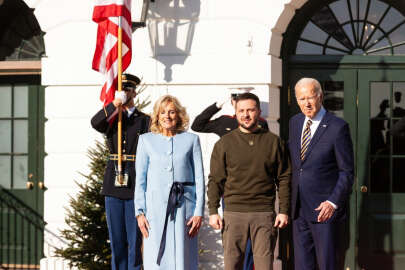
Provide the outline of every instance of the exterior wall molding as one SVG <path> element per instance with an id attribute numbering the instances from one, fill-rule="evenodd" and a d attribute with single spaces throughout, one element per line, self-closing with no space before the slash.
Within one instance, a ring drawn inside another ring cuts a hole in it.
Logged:
<path id="1" fill-rule="evenodd" d="M 281 53 L 281 49 L 283 41 L 283 36 L 286 31 L 289 24 L 295 15 L 297 9 L 301 8 L 308 0 L 292 0 L 291 2 L 284 5 L 284 9 L 281 13 L 275 25 L 271 30 L 272 33 L 270 43 L 270 54 L 272 57 L 272 69 L 271 84 L 274 85 L 282 86 L 282 60 L 280 57 Z M 276 61 L 277 57 L 281 61 Z M 276 71 L 277 75 L 273 76 Z"/>
<path id="2" fill-rule="evenodd" d="M 284 5 L 284 9 L 281 13 L 277 20 L 275 26 L 271 30 L 272 34 L 271 35 L 269 53 L 271 57 L 271 82 L 269 86 L 269 95 L 271 98 L 271 100 L 278 100 L 278 103 L 272 102 L 272 109 L 267 119 L 269 123 L 270 130 L 279 135 L 279 124 L 278 120 L 280 117 L 280 94 L 281 88 L 283 84 L 283 59 L 280 58 L 281 54 L 281 50 L 283 42 L 283 36 L 287 29 L 289 24 L 295 15 L 297 9 L 301 8 L 308 0 L 293 0 L 288 3 Z"/>
<path id="3" fill-rule="evenodd" d="M 41 61 L 0 61 L 0 75 L 41 75 L 42 68 Z"/>

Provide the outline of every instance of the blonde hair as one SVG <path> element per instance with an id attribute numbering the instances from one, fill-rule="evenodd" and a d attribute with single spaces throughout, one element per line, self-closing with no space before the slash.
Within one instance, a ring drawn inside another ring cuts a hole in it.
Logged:
<path id="1" fill-rule="evenodd" d="M 177 122 L 175 130 L 176 134 L 177 133 L 184 131 L 188 128 L 189 121 L 189 117 L 186 111 L 185 107 L 182 106 L 177 98 L 170 95 L 166 95 L 159 98 L 154 105 L 153 112 L 151 117 L 151 121 L 150 130 L 154 133 L 162 133 L 162 128 L 159 123 L 159 115 L 162 109 L 170 103 L 173 104 L 177 113 Z"/>

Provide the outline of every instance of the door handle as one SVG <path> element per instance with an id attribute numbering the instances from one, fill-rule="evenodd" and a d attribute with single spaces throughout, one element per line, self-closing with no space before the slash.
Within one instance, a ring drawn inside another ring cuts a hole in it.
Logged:
<path id="1" fill-rule="evenodd" d="M 368 191 L 368 190 L 367 186 L 364 186 L 364 185 L 360 187 L 360 191 L 363 193 L 367 193 Z"/>
<path id="2" fill-rule="evenodd" d="M 34 183 L 32 181 L 28 181 L 27 183 L 26 181 L 26 188 L 30 190 L 32 190 L 34 187 Z"/>
<path id="3" fill-rule="evenodd" d="M 39 183 L 38 181 L 38 185 L 39 189 L 43 190 L 47 189 L 46 188 L 44 184 L 44 182 L 40 181 Z"/>

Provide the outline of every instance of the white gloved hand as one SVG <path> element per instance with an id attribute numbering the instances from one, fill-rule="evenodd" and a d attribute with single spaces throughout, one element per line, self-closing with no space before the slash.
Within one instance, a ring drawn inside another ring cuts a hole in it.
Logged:
<path id="1" fill-rule="evenodd" d="M 219 109 L 221 109 L 225 103 L 227 103 L 231 98 L 229 97 L 225 97 L 227 98 L 221 98 L 216 101 L 216 107 Z"/>
<path id="2" fill-rule="evenodd" d="M 115 94 L 115 99 L 120 99 L 122 103 L 120 104 L 125 104 L 127 100 L 127 96 L 125 92 L 126 91 L 116 91 Z"/>

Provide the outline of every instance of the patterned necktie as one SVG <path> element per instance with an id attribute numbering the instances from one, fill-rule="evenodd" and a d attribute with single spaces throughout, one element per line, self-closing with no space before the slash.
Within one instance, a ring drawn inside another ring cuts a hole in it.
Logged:
<path id="1" fill-rule="evenodd" d="M 305 154 L 308 148 L 308 146 L 311 140 L 311 132 L 310 127 L 312 123 L 313 122 L 309 119 L 308 118 L 305 129 L 302 136 L 301 147 L 301 159 L 302 161 L 305 157 Z"/>

